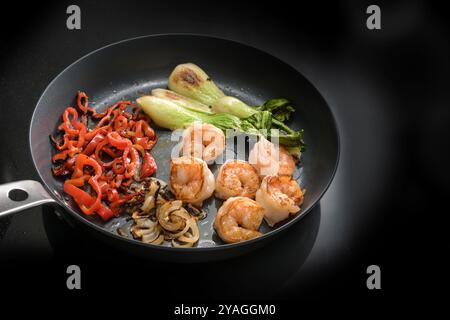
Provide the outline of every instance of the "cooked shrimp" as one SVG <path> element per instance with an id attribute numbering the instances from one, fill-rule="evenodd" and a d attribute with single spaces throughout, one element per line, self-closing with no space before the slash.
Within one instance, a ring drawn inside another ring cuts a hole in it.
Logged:
<path id="1" fill-rule="evenodd" d="M 182 136 L 182 144 L 181 151 L 183 156 L 192 156 L 203 159 L 204 161 L 209 162 L 214 160 L 224 152 L 225 146 L 225 136 L 222 130 L 210 124 L 195 123 L 184 130 Z"/>
<path id="2" fill-rule="evenodd" d="M 200 159 L 192 157 L 181 157 L 170 160 L 170 170 L 169 183 L 170 189 L 177 199 L 197 206 L 201 206 L 203 201 L 211 196 L 214 191 L 214 176 L 204 161 Z"/>
<path id="3" fill-rule="evenodd" d="M 256 194 L 256 200 L 260 205 L 264 207 L 264 214 L 266 222 L 271 226 L 289 217 L 290 214 L 295 214 L 300 210 L 300 206 L 303 202 L 304 198 L 304 193 L 301 189 L 300 185 L 290 176 L 266 176 L 262 181 L 261 185 Z"/>
<path id="4" fill-rule="evenodd" d="M 214 227 L 221 239 L 228 243 L 232 243 L 239 242 L 255 238 L 262 234 L 258 231 L 264 216 L 264 208 L 259 204 L 253 200 L 245 197 L 231 197 L 222 204 L 216 215 L 214 223 Z"/>
<path id="5" fill-rule="evenodd" d="M 215 193 L 216 197 L 223 199 L 227 199 L 231 197 L 241 196 L 243 197 L 254 198 L 260 184 L 260 179 L 258 173 L 255 168 L 246 161 L 238 160 L 227 160 L 220 168 L 217 176 L 215 185 L 216 189 Z"/>
<path id="6" fill-rule="evenodd" d="M 277 147 L 273 143 L 262 137 L 254 146 L 249 155 L 249 161 L 256 169 L 261 176 L 272 175 L 291 175 L 295 172 L 296 166 L 295 162 L 291 154 L 281 146 Z"/>

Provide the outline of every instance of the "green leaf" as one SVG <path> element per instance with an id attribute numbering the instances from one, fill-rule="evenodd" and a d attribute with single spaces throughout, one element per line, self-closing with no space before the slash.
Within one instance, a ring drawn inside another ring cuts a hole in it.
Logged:
<path id="1" fill-rule="evenodd" d="M 282 98 L 279 98 L 275 99 L 271 99 L 267 101 L 261 106 L 254 108 L 260 111 L 267 111 L 271 112 L 273 117 L 282 122 L 289 120 L 291 115 L 295 110 L 291 104 L 287 99 Z"/>

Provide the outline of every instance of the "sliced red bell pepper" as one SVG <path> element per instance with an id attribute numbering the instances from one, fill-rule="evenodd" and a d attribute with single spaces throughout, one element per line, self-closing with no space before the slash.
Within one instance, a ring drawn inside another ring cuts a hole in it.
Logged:
<path id="1" fill-rule="evenodd" d="M 64 183 L 64 191 L 72 197 L 77 204 L 81 207 L 82 205 L 87 207 L 92 206 L 96 202 L 96 198 L 79 188 L 73 185 L 68 183 Z M 95 211 L 104 221 L 111 219 L 114 215 L 113 211 L 105 205 L 101 204 Z M 84 213 L 91 216 L 94 212 L 90 213 Z"/>
<path id="2" fill-rule="evenodd" d="M 153 175 L 156 171 L 157 169 L 157 165 L 154 159 L 150 154 L 151 153 L 146 152 L 144 157 L 142 166 L 141 167 L 140 179 Z"/>
<path id="3" fill-rule="evenodd" d="M 90 155 L 94 152 L 96 147 L 99 143 L 105 139 L 105 137 L 103 134 L 99 133 L 97 133 L 88 144 L 85 148 L 83 152 L 85 154 L 89 156 Z"/>
<path id="4" fill-rule="evenodd" d="M 132 144 L 130 140 L 122 137 L 116 132 L 109 132 L 107 136 L 108 139 L 110 144 L 118 149 L 123 150 L 124 150 L 129 146 Z"/>

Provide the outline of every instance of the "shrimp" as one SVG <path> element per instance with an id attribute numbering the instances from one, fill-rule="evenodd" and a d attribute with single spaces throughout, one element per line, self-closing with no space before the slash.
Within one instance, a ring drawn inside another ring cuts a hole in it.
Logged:
<path id="1" fill-rule="evenodd" d="M 214 176 L 204 161 L 200 159 L 192 157 L 179 157 L 171 160 L 170 164 L 169 185 L 171 191 L 177 199 L 190 203 L 196 206 L 201 206 L 204 200 L 210 197 L 214 191 Z"/>
<path id="2" fill-rule="evenodd" d="M 271 226 L 279 222 L 288 218 L 290 214 L 295 214 L 300 210 L 300 206 L 303 202 L 304 198 L 304 193 L 298 183 L 290 176 L 266 176 L 262 181 L 261 185 L 256 194 L 256 201 L 265 208 L 264 213 L 266 222 Z"/>
<path id="3" fill-rule="evenodd" d="M 258 237 L 262 234 L 258 230 L 264 216 L 264 208 L 259 204 L 253 200 L 245 197 L 231 197 L 222 204 L 217 213 L 214 223 L 214 227 L 220 237 L 224 242 L 231 243 L 240 242 Z"/>
<path id="4" fill-rule="evenodd" d="M 204 161 L 209 162 L 214 160 L 224 152 L 225 146 L 225 136 L 222 130 L 210 124 L 205 124 L 195 123 L 183 131 L 182 138 L 181 152 L 183 156 L 192 156 L 203 159 Z"/>
<path id="5" fill-rule="evenodd" d="M 216 189 L 215 193 L 216 197 L 226 200 L 231 197 L 241 196 L 243 197 L 254 198 L 260 184 L 260 179 L 258 173 L 255 168 L 246 161 L 238 160 L 227 160 L 220 168 L 217 176 L 215 185 Z"/>
<path id="6" fill-rule="evenodd" d="M 278 148 L 273 143 L 262 137 L 254 146 L 249 155 L 249 161 L 256 169 L 261 176 L 272 175 L 293 175 L 296 169 L 296 164 L 291 154 L 287 150 L 280 146 Z"/>

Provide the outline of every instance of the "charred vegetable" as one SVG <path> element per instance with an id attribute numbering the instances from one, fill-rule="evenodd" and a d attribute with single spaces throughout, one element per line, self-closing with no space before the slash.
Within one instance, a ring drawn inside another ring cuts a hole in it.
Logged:
<path id="1" fill-rule="evenodd" d="M 154 178 L 150 178 L 143 183 L 141 192 L 145 195 L 131 208 L 132 212 L 132 218 L 134 222 L 130 230 L 131 234 L 134 238 L 150 244 L 161 244 L 166 240 L 171 242 L 174 247 L 191 247 L 197 243 L 199 239 L 199 230 L 196 222 L 206 217 L 206 214 L 201 210 L 179 200 L 175 200 L 168 189 L 167 185 L 164 181 Z M 124 235 L 123 230 L 118 230 L 119 234 Z"/>
<path id="2" fill-rule="evenodd" d="M 256 110 L 261 111 L 269 111 L 272 115 L 275 118 L 279 121 L 284 122 L 290 119 L 291 114 L 295 111 L 294 107 L 291 104 L 287 99 L 281 98 L 277 98 L 279 99 L 271 99 L 267 101 L 262 105 L 258 107 L 255 107 Z"/>
<path id="3" fill-rule="evenodd" d="M 224 94 L 201 68 L 194 64 L 190 63 L 181 64 L 176 67 L 170 75 L 168 85 L 169 89 L 179 94 L 198 101 L 208 106 L 213 105 L 216 100 L 224 96 Z"/>
<path id="4" fill-rule="evenodd" d="M 202 103 L 186 97 L 179 94 L 175 92 L 170 90 L 162 89 L 159 88 L 152 90 L 152 96 L 153 96 L 169 100 L 180 106 L 190 110 L 209 113 L 212 113 L 210 107 Z"/>

